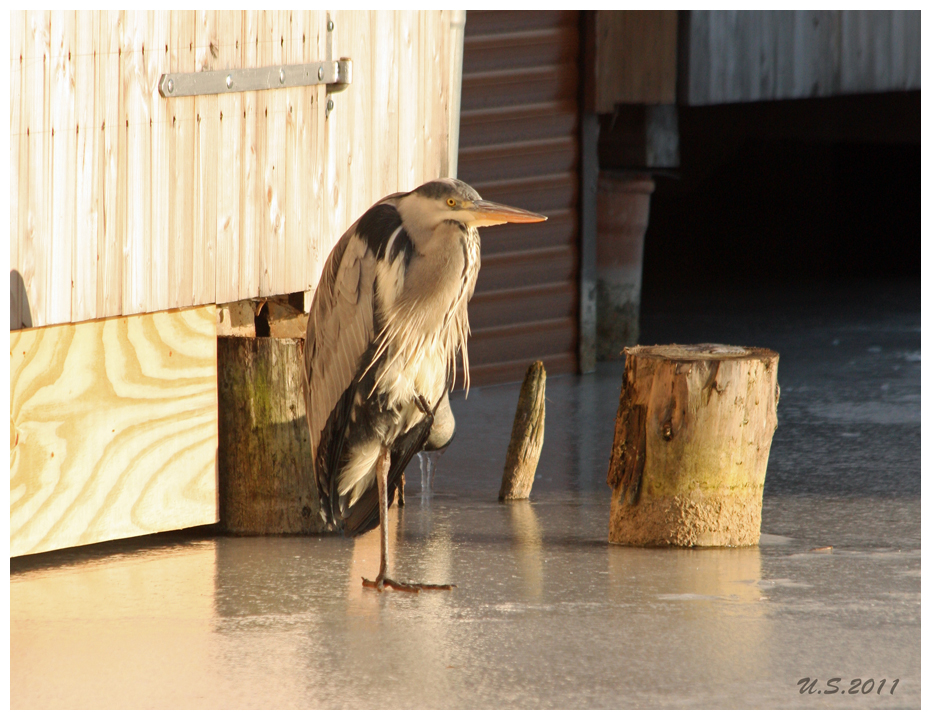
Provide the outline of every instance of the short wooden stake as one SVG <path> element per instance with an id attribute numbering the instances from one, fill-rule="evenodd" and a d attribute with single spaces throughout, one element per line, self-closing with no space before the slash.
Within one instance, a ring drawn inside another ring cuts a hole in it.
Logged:
<path id="1" fill-rule="evenodd" d="M 607 483 L 613 488 L 608 541 L 626 545 L 747 546 L 759 543 L 763 487 L 772 437 L 777 425 L 776 412 L 779 394 L 777 379 L 778 354 L 767 349 L 712 345 L 627 347 L 624 375 Z"/>
<path id="2" fill-rule="evenodd" d="M 542 448 L 544 434 L 546 373 L 543 363 L 538 360 L 531 364 L 527 371 L 520 392 L 498 500 L 513 500 L 529 498 Z"/>
<path id="3" fill-rule="evenodd" d="M 228 532 L 247 535 L 316 533 L 323 531 L 319 500 L 313 476 L 303 390 L 303 339 L 219 337 L 217 354 L 219 418 L 218 475 L 221 526 Z"/>

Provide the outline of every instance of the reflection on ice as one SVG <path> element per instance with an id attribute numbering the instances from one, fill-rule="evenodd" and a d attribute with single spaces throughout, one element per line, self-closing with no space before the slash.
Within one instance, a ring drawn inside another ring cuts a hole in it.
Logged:
<path id="1" fill-rule="evenodd" d="M 434 451 L 421 451 L 417 456 L 419 461 L 421 473 L 421 505 L 429 505 L 432 498 L 434 483 L 436 472 L 436 465 L 438 458 L 444 453 L 445 448 Z"/>

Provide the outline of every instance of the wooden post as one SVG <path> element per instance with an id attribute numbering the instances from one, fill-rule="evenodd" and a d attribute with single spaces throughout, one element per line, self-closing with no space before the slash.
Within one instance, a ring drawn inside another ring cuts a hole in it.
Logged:
<path id="1" fill-rule="evenodd" d="M 528 499 L 530 493 L 543 444 L 545 411 L 545 395 L 546 373 L 542 361 L 537 360 L 529 366 L 520 392 L 498 500 Z"/>
<path id="2" fill-rule="evenodd" d="M 636 344 L 639 334 L 639 325 L 643 246 L 649 218 L 650 198 L 655 186 L 649 175 L 640 173 L 618 174 L 603 171 L 599 178 L 598 193 L 597 278 L 597 357 L 599 361 L 620 360 L 623 348 Z"/>
<path id="3" fill-rule="evenodd" d="M 218 461 L 220 520 L 224 529 L 235 534 L 314 533 L 323 531 L 319 500 L 314 482 L 303 391 L 303 340 L 291 338 L 218 337 L 218 361 L 219 439 Z"/>
<path id="4" fill-rule="evenodd" d="M 736 546 L 755 545 L 759 542 L 763 486 L 772 436 L 777 424 L 776 415 L 779 393 L 777 378 L 778 353 L 765 349 L 716 345 L 666 346 L 626 348 L 626 363 L 607 483 L 613 488 L 609 533 L 610 542 L 629 545 Z"/>

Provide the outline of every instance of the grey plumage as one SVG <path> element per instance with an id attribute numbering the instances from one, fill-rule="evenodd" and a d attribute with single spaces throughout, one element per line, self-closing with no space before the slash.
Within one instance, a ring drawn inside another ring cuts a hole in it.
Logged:
<path id="1" fill-rule="evenodd" d="M 456 357 L 461 351 L 465 385 L 469 386 L 467 343 L 469 331 L 467 304 L 473 293 L 480 264 L 480 242 L 477 227 L 505 222 L 537 222 L 545 217 L 484 201 L 472 188 L 458 180 L 446 179 L 429 182 L 413 191 L 386 196 L 360 217 L 337 242 L 324 267 L 309 316 L 305 347 L 306 401 L 315 476 L 326 523 L 350 536 L 378 526 L 383 511 L 379 507 L 380 494 L 387 494 L 390 502 L 402 472 L 413 455 L 425 447 L 442 448 L 452 439 L 455 426 L 447 395 L 455 380 Z M 376 469 L 387 467 L 385 489 L 380 489 Z M 387 565 L 383 543 L 383 565 Z"/>

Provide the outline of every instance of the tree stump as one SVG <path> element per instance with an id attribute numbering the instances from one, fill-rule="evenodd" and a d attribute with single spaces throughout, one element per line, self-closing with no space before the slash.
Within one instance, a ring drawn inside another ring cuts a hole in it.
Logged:
<path id="1" fill-rule="evenodd" d="M 218 481 L 221 526 L 228 532 L 247 535 L 316 533 L 324 530 L 313 472 L 303 389 L 303 339 L 218 337 L 218 392 L 219 414 Z"/>
<path id="2" fill-rule="evenodd" d="M 537 360 L 529 366 L 522 384 L 507 454 L 499 496 L 499 500 L 528 499 L 531 491 L 542 447 L 544 434 L 546 373 L 542 361 Z"/>
<path id="3" fill-rule="evenodd" d="M 777 425 L 776 412 L 779 395 L 777 380 L 778 353 L 765 349 L 717 345 L 665 346 L 625 348 L 626 362 L 607 483 L 613 488 L 608 541 L 624 545 L 747 546 L 759 543 L 763 486 L 772 437 Z"/>

